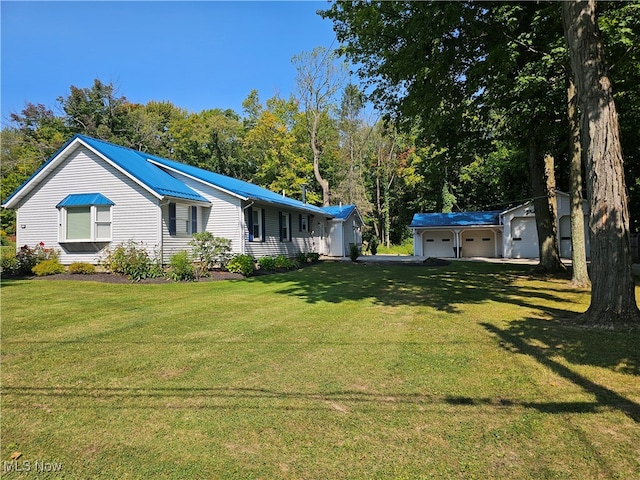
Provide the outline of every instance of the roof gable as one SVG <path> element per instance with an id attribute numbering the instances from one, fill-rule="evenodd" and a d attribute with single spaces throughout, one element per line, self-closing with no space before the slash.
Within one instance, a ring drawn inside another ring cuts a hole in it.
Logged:
<path id="1" fill-rule="evenodd" d="M 499 225 L 500 211 L 488 211 L 486 212 L 466 212 L 444 213 L 423 213 L 415 214 L 409 228 L 438 227 L 460 227 L 469 226 L 492 225 Z"/>
<path id="2" fill-rule="evenodd" d="M 48 160 L 6 200 L 4 206 L 8 208 L 15 207 L 19 199 L 23 197 L 40 183 L 65 159 L 81 146 L 88 148 L 114 167 L 159 198 L 167 196 L 193 201 L 209 203 L 206 199 L 177 179 L 146 161 L 143 153 L 93 138 L 76 134 Z"/>

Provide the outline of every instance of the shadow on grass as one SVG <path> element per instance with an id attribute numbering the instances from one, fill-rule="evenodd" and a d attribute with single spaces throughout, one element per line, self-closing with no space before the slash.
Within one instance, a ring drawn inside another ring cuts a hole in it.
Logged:
<path id="1" fill-rule="evenodd" d="M 625 401 L 631 405 L 614 404 L 597 400 L 592 402 L 525 402 L 503 398 L 477 398 L 417 393 L 401 393 L 393 392 L 371 393 L 356 391 L 303 392 L 279 391 L 263 388 L 244 388 L 222 387 L 214 388 L 192 387 L 154 387 L 144 388 L 3 386 L 3 407 L 24 409 L 31 401 L 40 408 L 52 408 L 56 405 L 46 402 L 62 401 L 68 408 L 151 409 L 162 408 L 179 410 L 184 409 L 214 409 L 238 411 L 245 410 L 280 410 L 295 411 L 333 410 L 343 414 L 350 413 L 353 407 L 361 411 L 373 411 L 389 408 L 395 411 L 432 406 L 483 407 L 499 409 L 525 408 L 551 414 L 578 413 L 598 413 L 608 408 L 618 408 L 638 422 L 639 407 L 636 403 Z"/>
<path id="2" fill-rule="evenodd" d="M 548 413 L 579 413 L 588 412 L 599 407 L 604 407 L 620 411 L 635 421 L 640 423 L 640 405 L 578 373 L 552 357 L 563 356 L 569 363 L 598 366 L 634 375 L 640 375 L 639 335 L 593 331 L 564 328 L 539 319 L 526 319 L 512 324 L 504 330 L 490 323 L 480 323 L 483 327 L 497 338 L 500 346 L 510 352 L 529 356 L 558 375 L 578 386 L 595 397 L 595 403 L 546 403 L 531 406 Z"/>
<path id="3" fill-rule="evenodd" d="M 304 298 L 308 303 L 356 301 L 368 299 L 379 305 L 392 306 L 428 306 L 450 313 L 459 313 L 458 305 L 480 303 L 487 301 L 498 301 L 521 306 L 539 308 L 529 299 L 536 299 L 561 303 L 570 303 L 565 291 L 553 288 L 541 289 L 516 286 L 515 281 L 529 273 L 531 267 L 471 262 L 456 262 L 444 267 L 434 267 L 421 264 L 408 264 L 404 265 L 331 262 L 325 262 L 314 266 L 286 274 L 258 277 L 254 281 L 270 284 L 283 284 L 282 288 L 275 290 L 279 294 Z M 557 312 L 572 315 L 567 312 Z"/>

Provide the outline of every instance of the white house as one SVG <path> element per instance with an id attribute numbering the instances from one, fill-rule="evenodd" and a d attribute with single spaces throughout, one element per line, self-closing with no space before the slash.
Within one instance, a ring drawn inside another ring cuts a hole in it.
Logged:
<path id="1" fill-rule="evenodd" d="M 415 214 L 410 227 L 413 231 L 414 255 L 445 258 L 475 257 L 537 258 L 539 254 L 537 231 L 533 202 L 531 201 L 505 211 Z M 563 192 L 556 192 L 558 216 L 558 238 L 560 255 L 564 258 L 571 258 L 570 198 L 568 194 Z M 588 257 L 590 249 L 588 231 L 585 227 L 586 252 Z M 585 225 L 588 225 L 587 212 L 587 202 L 583 200 L 583 210 L 585 214 Z"/>
<path id="2" fill-rule="evenodd" d="M 107 250 L 129 240 L 139 242 L 167 262 L 172 254 L 188 248 L 194 232 L 206 231 L 230 240 L 233 253 L 245 253 L 257 257 L 279 255 L 295 256 L 299 252 L 332 253 L 334 244 L 343 243 L 343 238 L 335 232 L 336 240 L 330 236 L 333 231 L 331 221 L 338 218 L 332 211 L 295 200 L 243 181 L 82 135 L 76 135 L 45 163 L 38 171 L 7 199 L 3 207 L 17 210 L 16 230 L 17 246 L 43 244 L 60 250 L 60 263 L 68 264 L 78 261 L 99 263 Z"/>

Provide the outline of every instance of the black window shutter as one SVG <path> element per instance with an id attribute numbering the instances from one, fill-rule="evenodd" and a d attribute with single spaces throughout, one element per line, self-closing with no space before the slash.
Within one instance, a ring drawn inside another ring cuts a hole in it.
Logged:
<path id="1" fill-rule="evenodd" d="M 191 233 L 197 233 L 197 206 L 192 206 L 191 209 Z"/>
<path id="2" fill-rule="evenodd" d="M 264 242 L 266 241 L 266 214 L 265 209 L 261 209 L 261 220 L 262 220 L 261 224 L 262 228 L 261 237 L 261 241 Z"/>
<path id="3" fill-rule="evenodd" d="M 254 240 L 253 229 L 253 208 L 250 206 L 247 211 L 249 212 L 247 214 L 248 218 L 247 222 L 248 232 L 248 241 L 251 242 Z"/>
<path id="4" fill-rule="evenodd" d="M 279 239 L 281 243 L 283 240 L 282 229 L 283 231 L 283 213 L 281 212 L 279 212 Z"/>
<path id="5" fill-rule="evenodd" d="M 169 224 L 168 226 L 170 235 L 176 235 L 176 204 L 172 202 L 173 203 L 169 203 Z"/>
<path id="6" fill-rule="evenodd" d="M 288 223 L 287 234 L 288 238 L 285 240 L 291 241 L 292 237 L 292 214 L 288 214 L 288 219 L 289 219 Z"/>

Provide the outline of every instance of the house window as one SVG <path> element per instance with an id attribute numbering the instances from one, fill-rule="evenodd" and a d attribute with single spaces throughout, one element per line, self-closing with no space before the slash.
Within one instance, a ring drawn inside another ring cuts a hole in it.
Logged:
<path id="1" fill-rule="evenodd" d="M 299 219 L 299 231 L 302 232 L 308 232 L 308 224 L 309 226 L 308 216 L 300 214 Z"/>
<path id="2" fill-rule="evenodd" d="M 169 223 L 168 227 L 170 235 L 187 235 L 197 233 L 198 229 L 198 206 L 190 206 L 173 203 L 169 203 Z"/>
<path id="3" fill-rule="evenodd" d="M 197 206 L 191 206 L 191 228 L 189 233 L 193 234 L 197 233 L 197 224 L 198 210 Z"/>
<path id="4" fill-rule="evenodd" d="M 257 241 L 261 241 L 262 237 L 262 209 L 257 208 L 252 211 L 252 228 L 253 240 Z"/>
<path id="5" fill-rule="evenodd" d="M 111 241 L 111 208 L 115 203 L 100 193 L 82 193 L 80 194 L 69 194 L 55 207 L 59 209 L 59 242 L 80 242 Z"/>
<path id="6" fill-rule="evenodd" d="M 61 210 L 61 241 L 111 241 L 111 206 L 105 205 L 99 206 L 77 206 L 63 207 Z"/>
<path id="7" fill-rule="evenodd" d="M 251 242 L 257 241 L 258 242 L 264 242 L 266 233 L 265 230 L 265 209 L 249 207 L 246 214 L 246 222 L 248 233 L 248 241 Z"/>
<path id="8" fill-rule="evenodd" d="M 289 214 L 280 212 L 280 241 L 291 241 L 291 231 L 290 227 L 291 223 L 291 215 Z"/>
<path id="9" fill-rule="evenodd" d="M 95 239 L 111 239 L 111 210 L 109 206 L 95 206 L 95 213 L 96 217 L 95 226 Z"/>

